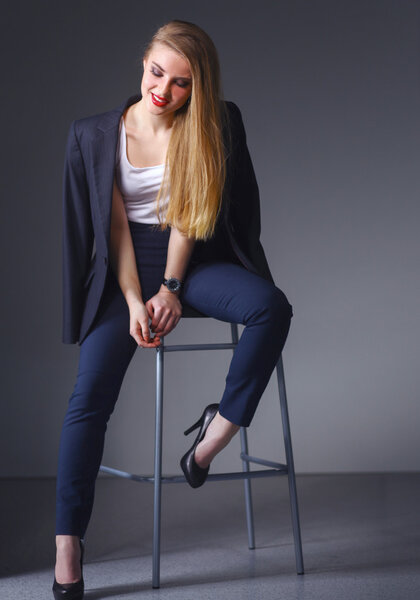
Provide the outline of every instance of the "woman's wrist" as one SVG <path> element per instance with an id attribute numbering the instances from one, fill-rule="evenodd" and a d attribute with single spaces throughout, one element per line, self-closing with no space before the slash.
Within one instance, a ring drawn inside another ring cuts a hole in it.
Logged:
<path id="1" fill-rule="evenodd" d="M 141 306 L 145 306 L 142 298 L 139 294 L 132 290 L 128 290 L 125 295 L 126 302 L 129 307 L 129 308 Z"/>
<path id="2" fill-rule="evenodd" d="M 168 289 L 166 285 L 162 283 L 159 289 L 159 293 L 165 293 L 169 295 L 176 295 L 178 298 L 180 294 L 180 290 L 176 291 L 172 291 Z"/>

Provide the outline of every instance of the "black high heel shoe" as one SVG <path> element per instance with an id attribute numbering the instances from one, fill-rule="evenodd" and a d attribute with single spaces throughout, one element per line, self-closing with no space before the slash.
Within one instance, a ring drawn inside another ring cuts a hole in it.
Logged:
<path id="1" fill-rule="evenodd" d="M 81 579 L 73 583 L 61 584 L 57 582 L 55 576 L 52 589 L 55 600 L 59 600 L 62 598 L 69 600 L 83 600 L 84 594 L 83 566 L 84 544 L 84 540 L 79 538 L 79 542 L 81 551 L 80 563 L 81 569 Z"/>
<path id="2" fill-rule="evenodd" d="M 206 480 L 209 470 L 210 465 L 206 468 L 201 468 L 196 462 L 194 458 L 194 453 L 197 446 L 204 437 L 207 429 L 210 423 L 218 411 L 219 405 L 215 403 L 207 406 L 199 420 L 184 432 L 186 436 L 201 425 L 199 432 L 193 445 L 181 459 L 180 464 L 186 479 L 190 486 L 194 488 L 200 487 Z"/>

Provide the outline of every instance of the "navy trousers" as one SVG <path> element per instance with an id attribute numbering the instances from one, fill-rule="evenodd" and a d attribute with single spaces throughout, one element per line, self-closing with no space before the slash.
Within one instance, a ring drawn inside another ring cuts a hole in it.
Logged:
<path id="1" fill-rule="evenodd" d="M 92 327 L 81 345 L 77 377 L 62 427 L 58 461 L 56 497 L 56 533 L 84 537 L 93 507 L 95 482 L 102 459 L 107 423 L 114 409 L 126 370 L 138 346 L 129 332 L 129 310 L 115 275 L 109 270 L 103 297 Z M 222 398 L 215 398 L 214 402 L 220 402 L 219 413 L 237 425 L 248 427 L 285 344 L 293 311 L 284 293 L 270 282 L 244 268 L 232 254 L 232 261 L 220 260 L 189 265 L 180 299 L 204 314 L 223 321 L 240 323 L 245 326 L 231 361 Z M 143 223 L 129 222 L 144 302 L 157 293 L 163 280 L 170 230 L 163 231 Z M 193 422 L 199 415 L 192 415 Z"/>

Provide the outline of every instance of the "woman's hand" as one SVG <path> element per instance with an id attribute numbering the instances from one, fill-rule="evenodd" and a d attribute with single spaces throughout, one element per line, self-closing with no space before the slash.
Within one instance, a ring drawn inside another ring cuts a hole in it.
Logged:
<path id="1" fill-rule="evenodd" d="M 149 314 L 146 306 L 141 302 L 137 301 L 129 304 L 130 322 L 130 334 L 136 341 L 138 345 L 147 348 L 154 348 L 160 345 L 160 338 L 157 334 L 153 339 L 150 335 L 149 324 Z"/>
<path id="2" fill-rule="evenodd" d="M 176 294 L 166 289 L 162 289 L 145 303 L 149 315 L 152 320 L 151 325 L 151 330 L 159 337 L 163 337 L 173 330 L 180 320 L 182 313 L 182 306 Z"/>

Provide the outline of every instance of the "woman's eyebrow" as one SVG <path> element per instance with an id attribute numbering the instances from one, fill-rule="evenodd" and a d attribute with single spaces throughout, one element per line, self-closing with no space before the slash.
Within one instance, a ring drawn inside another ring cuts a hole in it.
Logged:
<path id="1" fill-rule="evenodd" d="M 159 68 L 162 72 L 166 72 L 165 71 L 159 64 L 154 61 L 152 61 L 152 65 L 153 64 Z M 175 79 L 182 79 L 187 81 L 191 81 L 191 78 L 179 76 L 180 77 L 175 77 Z"/>

